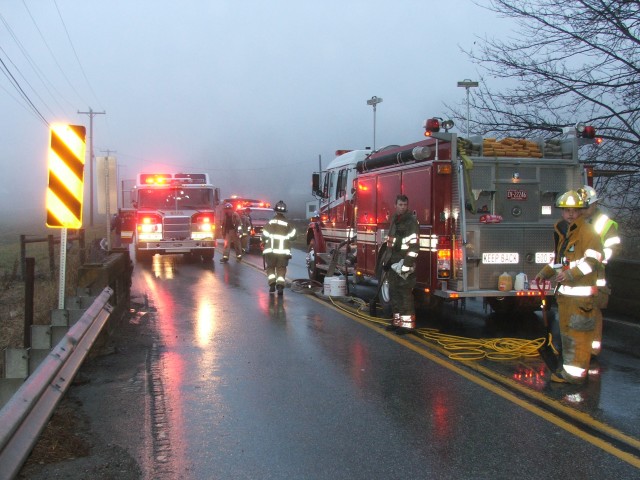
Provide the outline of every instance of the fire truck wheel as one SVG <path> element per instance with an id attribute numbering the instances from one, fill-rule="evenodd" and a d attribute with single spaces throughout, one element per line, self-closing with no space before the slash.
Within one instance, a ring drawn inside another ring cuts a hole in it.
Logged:
<path id="1" fill-rule="evenodd" d="M 210 263 L 213 261 L 214 255 L 214 251 L 212 248 L 211 250 L 207 250 L 202 253 L 201 255 L 203 263 Z"/>
<path id="2" fill-rule="evenodd" d="M 315 243 L 314 239 L 311 239 L 307 250 L 307 264 L 308 276 L 310 280 L 314 280 L 320 282 L 324 282 L 324 276 L 321 272 L 316 266 Z"/>

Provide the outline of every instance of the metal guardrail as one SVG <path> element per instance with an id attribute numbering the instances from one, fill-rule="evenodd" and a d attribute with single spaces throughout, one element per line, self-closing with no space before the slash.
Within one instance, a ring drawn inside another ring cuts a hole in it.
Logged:
<path id="1" fill-rule="evenodd" d="M 113 307 L 108 303 L 114 292 L 111 288 L 105 287 L 93 303 L 70 329 L 65 336 L 34 371 L 6 405 L 0 411 L 0 480 L 15 478 L 35 444 L 58 403 L 64 395 L 96 339 L 113 311 Z"/>

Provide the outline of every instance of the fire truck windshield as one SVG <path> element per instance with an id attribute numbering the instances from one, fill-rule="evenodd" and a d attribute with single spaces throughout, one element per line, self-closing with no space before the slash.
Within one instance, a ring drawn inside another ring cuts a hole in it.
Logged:
<path id="1" fill-rule="evenodd" d="M 175 188 L 158 189 L 152 188 L 143 188 L 139 190 L 138 201 L 138 208 L 143 208 L 158 210 L 169 209 L 173 210 L 184 209 L 196 210 L 213 208 L 213 190 L 209 188 L 187 188 L 177 187 Z"/>

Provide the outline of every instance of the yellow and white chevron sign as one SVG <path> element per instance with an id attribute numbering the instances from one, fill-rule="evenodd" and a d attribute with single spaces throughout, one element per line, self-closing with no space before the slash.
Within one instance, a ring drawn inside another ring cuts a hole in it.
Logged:
<path id="1" fill-rule="evenodd" d="M 86 130 L 84 126 L 61 124 L 52 124 L 50 130 L 50 146 L 48 154 L 49 170 L 46 198 L 47 217 L 46 226 L 52 228 L 68 228 L 77 229 L 82 227 L 82 217 Z"/>

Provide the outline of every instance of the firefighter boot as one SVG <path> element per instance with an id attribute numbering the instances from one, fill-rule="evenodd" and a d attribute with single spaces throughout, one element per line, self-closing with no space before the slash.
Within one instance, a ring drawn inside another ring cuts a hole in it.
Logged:
<path id="1" fill-rule="evenodd" d="M 220 263 L 227 263 L 228 261 L 228 257 L 224 256 L 220 259 Z"/>
<path id="2" fill-rule="evenodd" d="M 411 332 L 415 330 L 416 325 L 415 320 L 415 315 L 401 315 L 398 325 L 399 329 L 395 332 L 399 335 L 403 335 Z"/>
<path id="3" fill-rule="evenodd" d="M 392 322 L 384 329 L 387 331 L 394 331 L 397 329 L 400 322 L 400 314 L 398 313 L 394 313 L 393 316 Z"/>
<path id="4" fill-rule="evenodd" d="M 242 256 L 243 255 L 240 254 L 236 255 L 236 258 L 238 262 L 240 262 L 242 258 Z"/>
<path id="5" fill-rule="evenodd" d="M 283 296 L 284 286 L 282 285 L 277 285 L 277 295 L 279 296 Z"/>
<path id="6" fill-rule="evenodd" d="M 276 288 L 275 285 L 276 284 L 273 284 L 269 285 L 269 293 L 271 294 L 275 293 Z"/>

